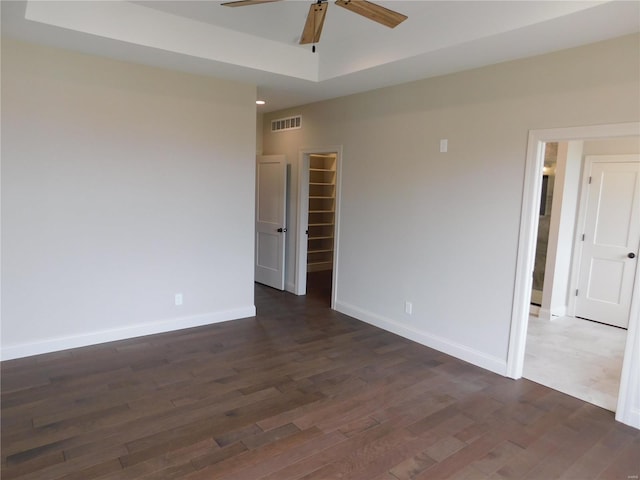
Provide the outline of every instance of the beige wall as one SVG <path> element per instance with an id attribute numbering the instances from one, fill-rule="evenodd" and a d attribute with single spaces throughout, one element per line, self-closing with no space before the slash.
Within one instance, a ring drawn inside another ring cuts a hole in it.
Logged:
<path id="1" fill-rule="evenodd" d="M 640 136 L 634 137 L 626 137 L 615 139 L 609 139 L 585 141 L 583 147 L 583 155 L 606 155 L 629 154 L 633 154 L 640 153 Z"/>
<path id="2" fill-rule="evenodd" d="M 5 358 L 246 316 L 253 314 L 253 237 L 255 130 L 255 87 L 52 49 L 2 39 L 2 345 Z M 184 305 L 174 306 L 174 294 L 184 294 Z"/>
<path id="3" fill-rule="evenodd" d="M 264 130 L 263 121 L 264 116 L 261 112 L 256 115 L 256 154 L 259 155 L 262 153 L 263 135 L 263 128 Z"/>
<path id="4" fill-rule="evenodd" d="M 640 117 L 640 38 L 634 35 L 582 47 L 332 100 L 264 115 L 264 154 L 286 154 L 292 164 L 291 231 L 295 233 L 298 152 L 302 148 L 342 145 L 344 149 L 342 176 L 337 301 L 340 310 L 496 371 L 505 372 L 515 280 L 516 258 L 528 130 L 533 129 L 638 121 Z M 303 129 L 272 134 L 267 130 L 271 119 L 291 114 L 302 114 Z M 288 249 L 288 281 L 293 279 L 295 248 Z M 439 139 L 449 140 L 449 153 L 438 153 Z M 413 301 L 413 315 L 404 314 L 404 301 Z"/>

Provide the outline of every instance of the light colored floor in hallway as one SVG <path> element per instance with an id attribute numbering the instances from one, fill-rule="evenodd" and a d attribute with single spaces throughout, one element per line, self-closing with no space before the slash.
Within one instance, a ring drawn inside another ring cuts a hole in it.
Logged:
<path id="1" fill-rule="evenodd" d="M 572 317 L 561 317 L 552 321 L 542 320 L 535 316 L 530 316 L 528 329 L 524 370 L 523 376 L 528 379 L 612 411 L 616 409 L 618 391 L 626 338 L 626 330 Z"/>

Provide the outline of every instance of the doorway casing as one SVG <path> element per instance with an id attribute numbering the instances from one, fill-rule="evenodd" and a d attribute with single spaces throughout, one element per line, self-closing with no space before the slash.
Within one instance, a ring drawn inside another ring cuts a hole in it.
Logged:
<path id="1" fill-rule="evenodd" d="M 640 122 L 577 127 L 530 130 L 525 165 L 525 171 L 514 294 L 513 299 L 510 337 L 507 360 L 507 376 L 516 379 L 521 378 L 523 372 L 535 250 L 543 166 L 544 162 L 544 143 L 580 140 L 590 140 L 640 135 Z M 616 412 L 616 420 L 640 429 L 640 408 L 633 403 L 640 400 L 636 395 L 640 384 L 640 297 L 635 288 L 632 296 L 627 337 Z M 636 262 L 635 279 L 640 278 L 640 262 Z"/>
<path id="2" fill-rule="evenodd" d="M 331 308 L 334 310 L 337 296 L 338 272 L 340 217 L 340 206 L 342 171 L 342 146 L 326 146 L 328 147 L 305 148 L 299 150 L 298 169 L 297 229 L 296 236 L 296 258 L 294 294 L 299 295 L 306 295 L 307 255 L 307 234 L 309 195 L 309 156 L 316 154 L 336 154 L 335 214 L 335 220 L 333 246 Z"/>

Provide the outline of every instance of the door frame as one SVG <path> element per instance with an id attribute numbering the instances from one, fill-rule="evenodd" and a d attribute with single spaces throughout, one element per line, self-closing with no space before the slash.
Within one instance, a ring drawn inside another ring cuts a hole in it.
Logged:
<path id="1" fill-rule="evenodd" d="M 296 236 L 296 260 L 294 290 L 295 295 L 306 295 L 307 253 L 307 234 L 309 190 L 309 157 L 313 154 L 336 154 L 336 171 L 335 204 L 332 279 L 331 308 L 334 309 L 337 296 L 338 269 L 340 222 L 340 215 L 342 172 L 342 145 L 321 147 L 305 148 L 299 150 L 298 169 L 297 229 Z"/>
<path id="2" fill-rule="evenodd" d="M 525 166 L 521 215 L 516 266 L 515 284 L 512 307 L 511 325 L 506 372 L 507 376 L 516 379 L 521 378 L 523 373 L 527 331 L 538 223 L 538 216 L 544 159 L 544 145 L 548 142 L 559 142 L 577 140 L 590 140 L 640 135 L 640 122 L 532 130 L 529 132 Z M 630 315 L 615 419 L 636 428 L 640 428 L 640 411 L 632 404 L 638 400 L 635 394 L 640 385 L 640 296 L 634 289 L 631 301 Z M 640 277 L 640 262 L 636 262 L 636 279 Z"/>

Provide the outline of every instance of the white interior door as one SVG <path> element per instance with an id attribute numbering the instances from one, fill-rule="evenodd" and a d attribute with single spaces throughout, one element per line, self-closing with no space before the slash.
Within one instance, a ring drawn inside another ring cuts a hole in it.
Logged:
<path id="1" fill-rule="evenodd" d="M 255 249 L 255 281 L 280 290 L 284 290 L 286 222 L 286 183 L 287 173 L 285 155 L 259 156 L 257 160 L 256 183 L 256 226 Z"/>
<path id="2" fill-rule="evenodd" d="M 578 240 L 581 247 L 575 309 L 576 316 L 620 327 L 627 328 L 640 238 L 640 155 L 612 155 L 608 156 L 586 156 L 585 175 L 587 183 L 585 210 L 583 221 L 583 233 Z"/>

